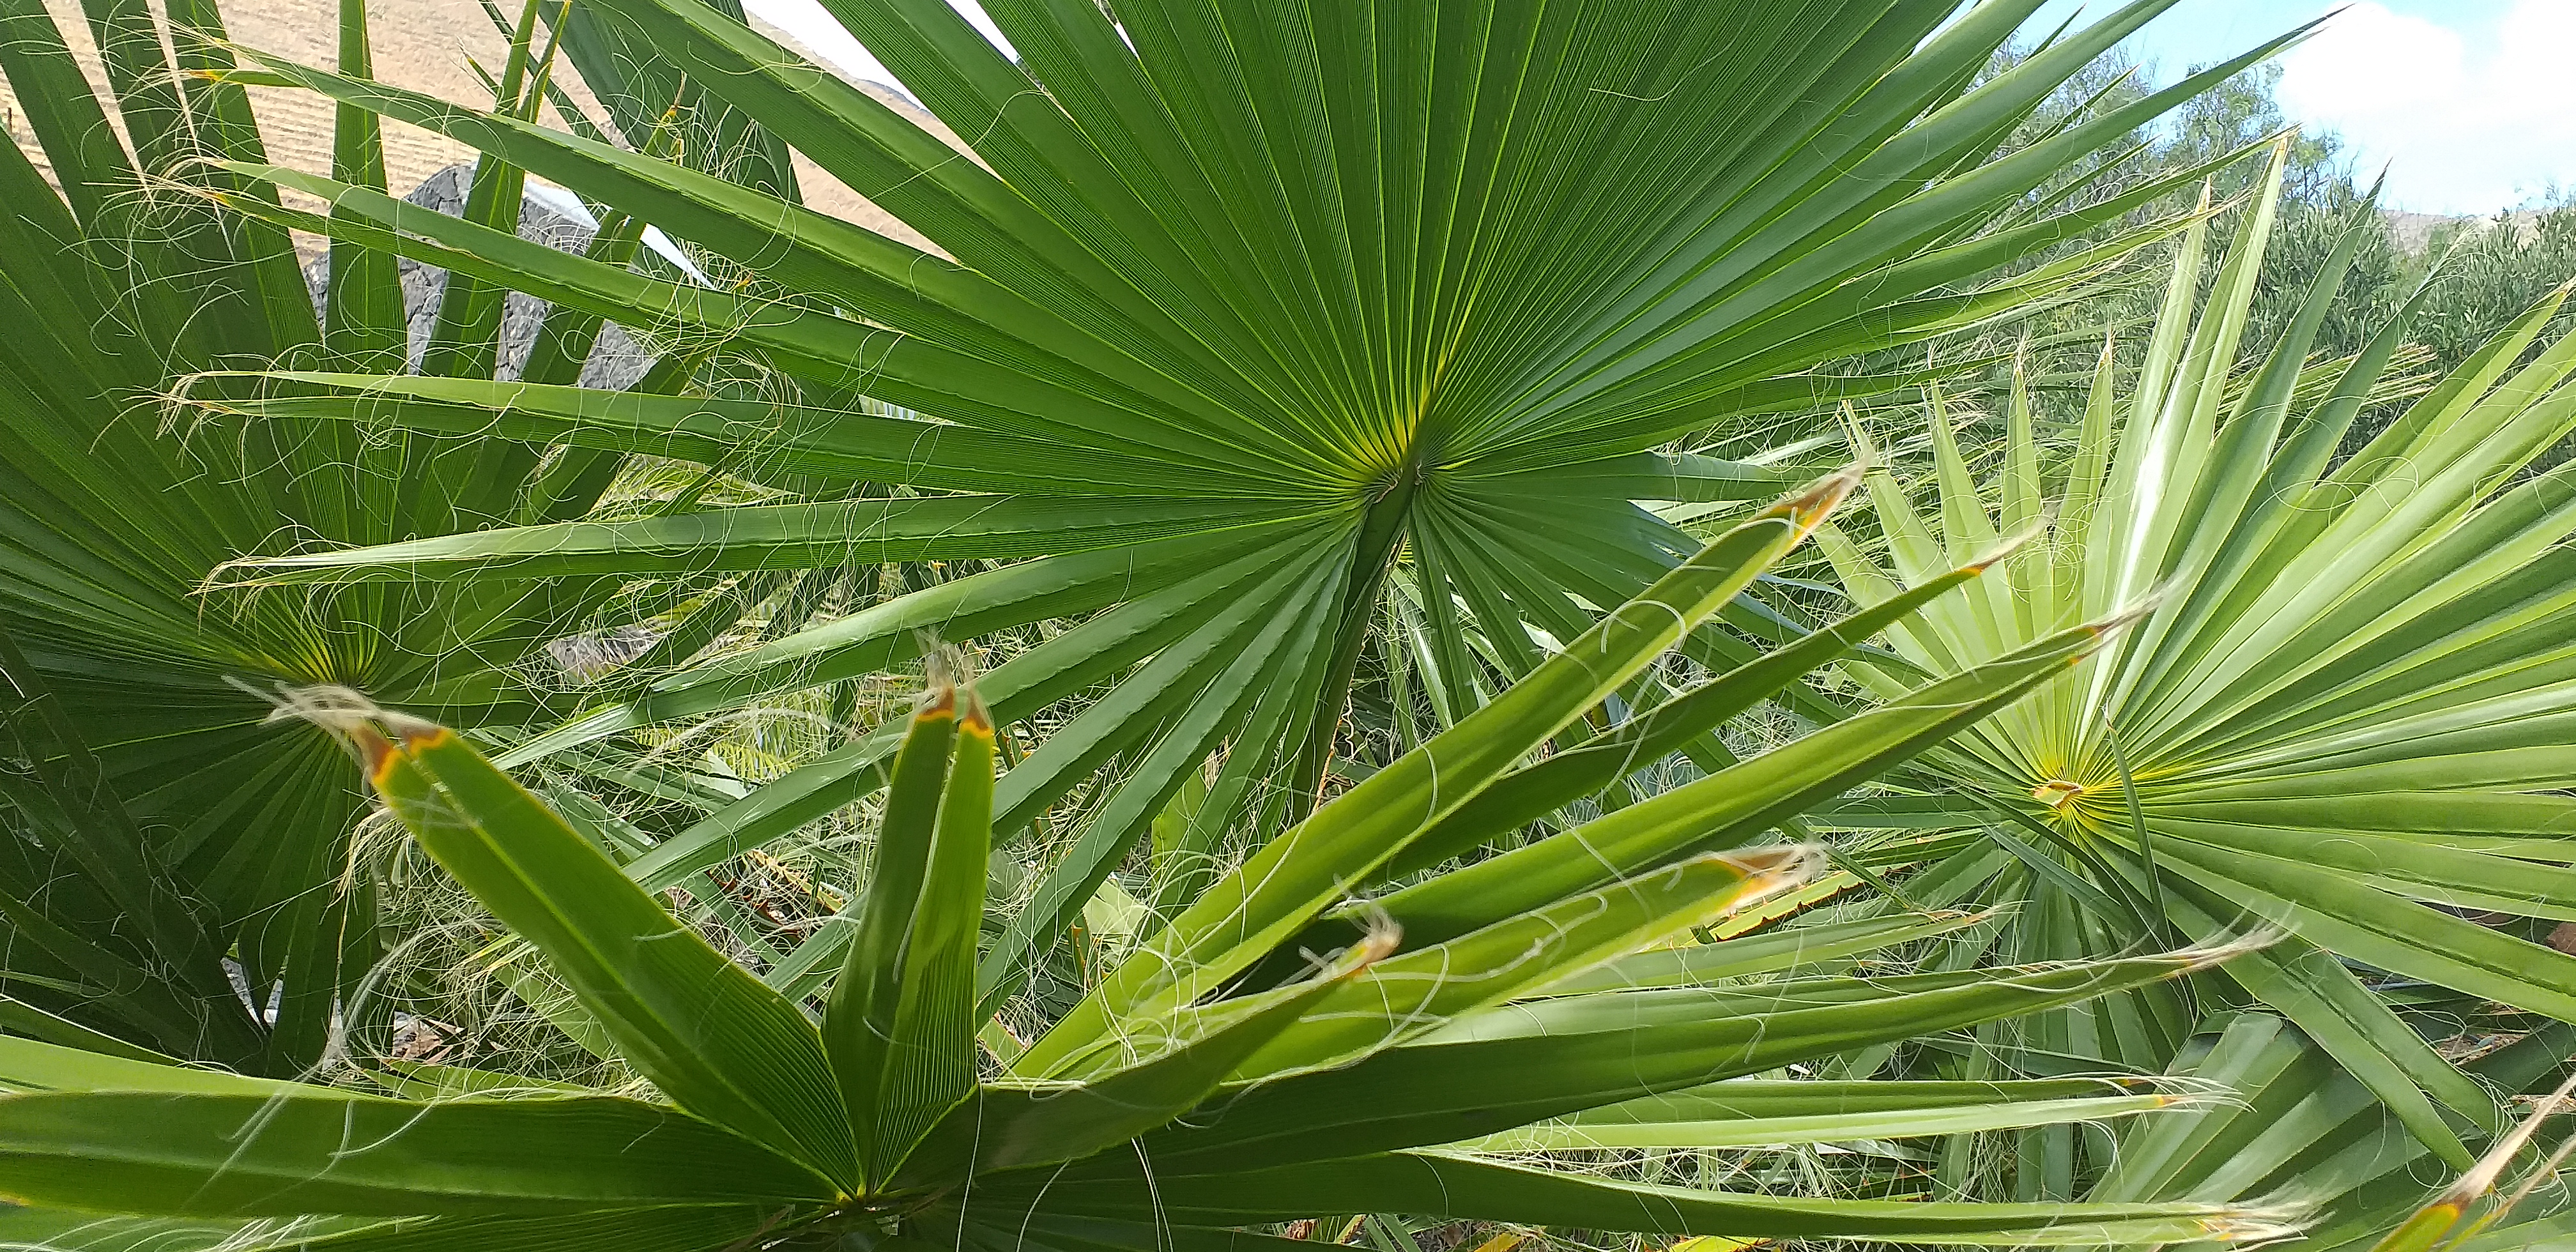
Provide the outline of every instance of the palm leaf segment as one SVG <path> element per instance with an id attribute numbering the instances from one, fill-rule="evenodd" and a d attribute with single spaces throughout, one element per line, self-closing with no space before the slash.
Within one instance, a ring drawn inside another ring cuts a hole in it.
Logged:
<path id="1" fill-rule="evenodd" d="M 995 798 L 993 729 L 973 691 L 935 690 L 903 731 L 871 879 L 845 926 L 858 934 L 819 1017 L 713 949 L 610 858 L 448 729 L 358 708 L 332 714 L 364 751 L 376 789 L 421 845 L 551 963 L 631 1068 L 669 1104 L 555 1087 L 509 1093 L 507 1075 L 401 1065 L 374 1076 L 404 1098 L 203 1071 L 0 1038 L 0 1190 L 50 1208 L 11 1214 L 10 1237 L 68 1247 L 215 1243 L 238 1249 L 826 1247 L 893 1236 L 977 1249 L 1285 1245 L 1244 1228 L 1353 1207 L 1680 1234 L 1841 1236 L 1949 1243 L 2168 1243 L 2278 1233 L 2261 1215 L 2195 1202 L 2012 1205 L 1799 1199 L 1634 1183 L 1499 1161 L 1462 1140 L 1510 1147 L 1773 1142 L 2113 1118 L 2167 1099 L 2104 1081 L 1896 1084 L 1727 1081 L 1852 1048 L 2060 1006 L 2179 975 L 2233 953 L 2207 949 L 1955 975 L 1732 981 L 1796 964 L 1795 944 L 1691 944 L 1692 929 L 1807 873 L 1808 849 L 1750 848 L 1788 810 L 1883 770 L 2018 698 L 2100 646 L 2107 629 L 2082 625 L 1687 787 L 1494 858 L 1505 886 L 1461 870 L 1387 894 L 1354 942 L 1317 948 L 1307 938 L 1343 923 L 1342 896 L 1495 786 L 1539 772 L 1529 753 L 1636 675 L 1792 547 L 1853 482 L 1845 477 L 1727 532 L 1485 706 L 1268 843 L 1112 970 L 1071 1014 L 998 1072 L 977 1053 L 974 961 Z M 1956 921 L 1910 917 L 1842 947 L 1867 951 Z M 1799 674 L 1774 666 L 1716 679 L 1772 690 Z"/>
<path id="2" fill-rule="evenodd" d="M 2233 1096 L 2121 1125 L 2115 1161 L 2081 1195 L 2095 1204 L 2188 1196 L 2206 1201 L 2295 1197 L 2311 1205 L 2298 1238 L 2284 1245 L 2305 1252 L 2402 1246 L 2380 1242 L 2428 1204 L 2450 1197 L 2456 1168 L 2433 1160 L 2433 1153 L 2332 1055 L 2276 1014 L 2251 1011 L 2216 1016 L 2178 1052 L 2171 1069 L 2178 1080 L 2208 1086 Z M 2565 1227 L 2567 1198 L 2541 1183 L 2555 1174 L 2551 1167 L 2522 1172 L 2534 1155 L 2523 1145 L 2499 1141 L 2518 1168 L 2477 1213 L 2497 1225 L 2475 1247 L 2522 1247 Z M 2466 1073 L 2502 1092 L 2544 1097 L 2562 1083 L 2576 1027 L 2553 1021 L 2509 1044 L 2464 1063 Z"/>
<path id="3" fill-rule="evenodd" d="M 2012 855 L 1977 849 L 1947 870 L 1972 892 L 2029 895 L 2016 952 L 2110 950 L 2148 933 L 2212 934 L 2252 913 L 2294 936 L 2226 975 L 2301 1029 L 2457 1169 L 2470 1163 L 2460 1135 L 2493 1133 L 2500 1117 L 2488 1092 L 2444 1059 L 2351 970 L 2378 970 L 2546 1018 L 2576 1021 L 2576 960 L 2531 940 L 2576 909 L 2566 728 L 2576 716 L 2566 625 L 2576 606 L 2568 468 L 2527 468 L 2576 427 L 2576 339 L 2537 341 L 2567 293 L 2552 293 L 2350 455 L 2337 455 L 2403 336 L 2410 306 L 2324 388 L 2308 387 L 2307 347 L 2369 214 L 2308 295 L 2303 315 L 2250 380 L 2231 376 L 2278 185 L 2274 180 L 2247 211 L 2205 306 L 2193 315 L 2204 240 L 2190 232 L 2140 372 L 2125 385 L 2107 351 L 2062 478 L 2043 472 L 2032 413 L 2015 403 L 2002 469 L 1982 496 L 1941 414 L 1932 426 L 1939 515 L 1923 517 L 1891 473 L 1871 476 L 1888 568 L 1836 534 L 1824 541 L 1843 575 L 1865 595 L 1888 594 L 1885 567 L 1906 579 L 2003 531 L 2045 526 L 2048 538 L 1994 581 L 1891 632 L 1898 653 L 1934 668 L 1976 663 L 2110 603 L 2156 597 L 2140 628 L 2076 673 L 1926 759 L 1939 779 L 1967 789 Z M 2150 1069 L 2163 1066 L 2188 1023 L 2173 1003 L 2140 1015 L 2089 1020 L 2057 1046 Z M 2464 909 L 2521 919 L 2500 927 L 2467 919 Z"/>
<path id="4" fill-rule="evenodd" d="M 986 692 L 1004 724 L 1145 664 L 1100 707 L 1011 771 L 999 802 L 1012 829 L 1118 753 L 1135 768 L 987 972 L 992 983 L 1071 914 L 1209 754 L 1231 736 L 1232 789 L 1205 824 L 1234 829 L 1277 774 L 1279 803 L 1303 809 L 1328 758 L 1348 682 L 1394 554 L 1409 550 L 1454 692 L 1481 690 L 1466 633 L 1493 639 L 1506 682 L 1544 654 L 1530 628 L 1567 640 L 1696 546 L 1630 502 L 1753 498 L 1777 488 L 1769 471 L 1656 448 L 1735 419 L 1918 382 L 1809 373 L 1820 362 L 1975 325 L 2067 290 L 2170 221 L 1991 283 L 2002 261 L 2111 221 L 2164 193 L 2153 186 L 2035 221 L 2008 212 L 2065 164 L 2246 62 L 2236 61 L 1989 165 L 1984 154 L 2070 73 L 2165 7 L 2140 0 L 1973 90 L 1977 72 L 2037 1 L 1947 2 L 1565 4 L 1553 6 L 1117 5 L 1013 0 L 988 10 L 1021 58 L 1009 61 L 941 0 L 837 0 L 825 6 L 972 148 L 969 160 L 871 98 L 694 0 L 591 0 L 591 8 L 931 240 L 928 253 L 749 189 L 602 144 L 262 56 L 265 69 L 359 107 L 442 132 L 634 214 L 740 267 L 745 282 L 718 290 L 573 259 L 324 179 L 254 171 L 333 201 L 328 221 L 233 197 L 250 214 L 409 254 L 678 342 L 755 350 L 814 397 L 864 393 L 872 403 L 775 404 L 312 373 L 199 381 L 207 406 L 288 421 L 356 418 L 663 455 L 836 486 L 829 501 L 509 530 L 247 564 L 238 580 L 458 582 L 811 566 L 833 560 L 1041 559 L 955 582 L 641 690 L 511 754 L 519 761 L 655 720 L 701 714 L 906 661 L 924 625 L 956 637 L 1125 605 L 993 673 Z M 887 734 L 797 773 L 663 845 L 637 871 L 657 887 L 778 836 L 872 788 L 897 739 Z"/>
<path id="5" fill-rule="evenodd" d="M 387 542 L 499 523 L 581 515 L 594 503 L 620 458 L 505 439 L 440 439 L 349 424 L 172 421 L 160 400 L 173 373 L 285 363 L 398 372 L 407 362 L 405 301 L 393 255 L 336 245 L 324 293 L 312 291 L 287 234 L 271 222 L 219 211 L 208 195 L 275 207 L 275 191 L 215 163 L 263 160 L 244 89 L 217 74 L 233 62 L 213 3 L 83 5 L 111 90 L 96 96 L 44 3 L 0 3 L 0 60 L 46 164 L 11 144 L 0 161 L 0 511 L 0 755 L 30 764 L 0 780 L 0 892 L 11 942 L 0 984 L 58 1039 L 101 1029 L 181 1056 L 295 1073 L 319 1058 L 350 985 L 374 961 L 372 910 L 363 892 L 343 894 L 350 831 L 364 801 L 327 736 L 264 724 L 271 706 L 246 687 L 342 685 L 479 724 L 526 721 L 542 707 L 516 671 L 533 646 L 575 622 L 608 588 L 344 587 L 209 602 L 195 594 L 207 571 L 244 551 Z M 461 276 L 448 281 L 435 329 L 414 347 L 430 373 L 494 378 L 503 290 Z M 600 319 L 567 309 L 546 315 L 519 376 L 531 382 L 572 382 L 601 327 Z M 380 191 L 384 169 L 376 115 L 343 107 L 335 133 L 337 180 Z M 533 27 L 522 27 L 497 84 L 505 112 L 532 114 L 551 67 Z M 478 169 L 469 214 L 515 229 L 522 176 L 495 162 Z M 343 4 L 342 67 L 369 72 L 364 8 Z M 623 262 L 642 227 L 606 222 L 591 254 Z"/>

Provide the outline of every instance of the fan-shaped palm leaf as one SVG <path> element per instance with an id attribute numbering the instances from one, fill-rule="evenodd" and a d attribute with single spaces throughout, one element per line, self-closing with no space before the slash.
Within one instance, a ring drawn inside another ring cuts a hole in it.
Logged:
<path id="1" fill-rule="evenodd" d="M 2161 221 L 2000 280 L 2003 262 L 2113 222 L 2169 190 L 2142 185 L 2082 209 L 1990 226 L 2070 161 L 2248 62 L 2244 57 L 1988 164 L 1984 154 L 2070 73 L 2166 6 L 2138 0 L 1981 85 L 1975 72 L 2038 4 L 1913 2 L 1370 6 L 1012 1 L 989 9 L 1020 58 L 1008 59 L 941 0 L 834 0 L 826 6 L 972 148 L 964 157 L 872 98 L 695 0 L 586 0 L 712 91 L 921 232 L 932 253 L 631 151 L 253 53 L 265 73 L 466 142 L 684 237 L 753 276 L 722 291 L 569 257 L 334 181 L 242 164 L 236 169 L 331 201 L 328 221 L 223 192 L 248 215 L 418 257 L 667 339 L 751 348 L 819 395 L 863 393 L 900 411 L 602 395 L 572 389 L 304 373 L 198 379 L 191 394 L 212 410 L 290 422 L 357 419 L 681 457 L 743 473 L 894 487 L 892 497 L 711 511 L 626 524 L 532 527 L 242 564 L 229 584 L 506 586 L 554 576 L 799 567 L 842 556 L 913 561 L 1033 557 L 639 689 L 510 754 L 519 762 L 611 733 L 901 663 L 924 625 L 960 638 L 1016 623 L 1109 611 L 994 672 L 987 692 L 1006 723 L 1122 675 L 1124 684 L 1009 773 L 997 803 L 1013 830 L 1114 756 L 1132 767 L 987 969 L 988 990 L 1055 935 L 1208 755 L 1227 744 L 1235 784 L 1213 822 L 1242 829 L 1274 762 L 1292 763 L 1270 801 L 1290 817 L 1312 805 L 1393 554 L 1409 545 L 1429 627 L 1453 656 L 1472 620 L 1508 681 L 1567 639 L 1696 546 L 1630 502 L 1758 497 L 1779 481 L 1762 469 L 1657 450 L 1690 431 L 1920 381 L 1815 373 L 1820 362 L 1969 327 L 2055 297 L 2181 219 Z M 634 869 L 655 886 L 771 840 L 873 788 L 895 740 L 883 735 L 810 765 L 656 849 Z"/>
<path id="2" fill-rule="evenodd" d="M 10 944 L 0 982 L 59 1040 L 96 1028 L 187 1057 L 295 1073 L 321 1054 L 349 984 L 374 960 L 373 916 L 362 875 L 346 884 L 349 833 L 364 804 L 336 747 L 302 727 L 264 725 L 272 706 L 252 685 L 342 685 L 477 723 L 523 721 L 543 706 L 517 667 L 600 599 L 606 587 L 342 587 L 207 602 L 194 595 L 206 571 L 245 550 L 387 542 L 499 523 L 579 516 L 596 500 L 620 458 L 505 439 L 444 439 L 347 423 L 171 422 L 158 400 L 173 372 L 290 362 L 342 369 L 403 370 L 408 319 L 393 255 L 335 245 L 323 293 L 312 292 L 284 230 L 207 204 L 209 193 L 274 205 L 275 192 L 213 163 L 262 159 L 243 88 L 211 76 L 231 61 L 213 3 L 88 5 L 113 91 L 94 97 L 60 30 L 38 0 L 0 3 L 0 59 L 56 183 L 13 143 L 0 160 L 0 523 L 0 671 L 14 699 L 0 713 L 0 754 L 29 765 L 0 774 L 0 893 Z M 446 283 L 436 328 L 415 346 L 423 369 L 490 380 L 498 364 L 503 289 L 458 276 Z M 603 323 L 567 308 L 545 316 L 519 378 L 530 383 L 574 381 Z M 347 107 L 338 111 L 337 179 L 381 191 L 384 169 L 375 115 Z M 534 23 L 522 23 L 500 83 L 504 112 L 532 115 L 551 64 Z M 474 220 L 516 230 L 522 176 L 486 161 L 467 207 Z M 342 68 L 363 76 L 370 62 L 362 4 L 342 4 Z M 623 264 L 643 227 L 628 218 L 596 231 L 590 255 Z"/>
<path id="3" fill-rule="evenodd" d="M 2205 306 L 2194 309 L 2203 246 L 2199 227 L 2184 242 L 2162 316 L 2133 379 L 2106 353 L 2069 462 L 2044 471 L 2032 412 L 2016 402 L 2001 467 L 1982 496 L 1941 412 L 1932 425 L 1938 516 L 1925 518 L 1889 472 L 1871 477 L 1890 568 L 1907 579 L 2004 531 L 2045 526 L 2046 541 L 2011 564 L 2012 575 L 1892 630 L 1893 647 L 1916 664 L 1947 668 L 2001 653 L 2100 606 L 2153 597 L 2139 630 L 2077 673 L 1927 759 L 1939 780 L 1964 790 L 1959 820 L 1993 822 L 1979 877 L 2025 903 L 2003 951 L 2072 955 L 2166 933 L 2209 934 L 2254 915 L 2286 927 L 2295 937 L 2225 975 L 2298 1026 L 2454 1168 L 2469 1164 L 2461 1138 L 2498 1129 L 2495 1103 L 2359 979 L 2398 976 L 2545 1018 L 2576 1021 L 2576 959 L 2533 941 L 2553 922 L 2576 917 L 2569 726 L 2576 710 L 2566 625 L 2576 608 L 2571 469 L 2530 470 L 2576 423 L 2576 338 L 2534 346 L 2567 291 L 2555 292 L 2350 455 L 2337 454 L 2406 329 L 2403 315 L 2336 376 L 2322 404 L 2296 404 L 2309 342 L 2360 233 L 2380 228 L 2367 212 L 2247 387 L 2229 386 L 2278 183 L 2273 182 L 2247 211 Z M 2185 1005 L 2171 1000 L 2067 1023 L 2052 1047 L 2159 1068 L 2189 1023 Z M 1886 593 L 1883 569 L 1846 539 L 1827 538 L 1838 567 L 1865 600 Z"/>
<path id="4" fill-rule="evenodd" d="M 2094 1203 L 2184 1199 L 2289 1203 L 2306 1208 L 2297 1237 L 2282 1244 L 2302 1252 L 2411 1246 L 2382 1242 L 2428 1205 L 2456 1197 L 2454 1168 L 2436 1158 L 2387 1107 L 2330 1055 L 2279 1016 L 2254 1010 L 2215 1019 L 2179 1051 L 2171 1079 L 2213 1097 L 2184 1110 L 2120 1127 L 2115 1162 L 2083 1196 Z M 2464 1071 L 2501 1092 L 2544 1096 L 2560 1083 L 2576 1033 L 2566 1022 L 2553 1023 L 2463 1064 Z M 2546 1171 L 2520 1174 L 2511 1189 L 2527 1193 L 2509 1213 L 2512 1223 L 2462 1247 L 2525 1247 L 2555 1236 L 2566 1223 L 2564 1189 L 2545 1185 Z M 2508 1217 L 2490 1200 L 2475 1207 L 2482 1218 Z"/>

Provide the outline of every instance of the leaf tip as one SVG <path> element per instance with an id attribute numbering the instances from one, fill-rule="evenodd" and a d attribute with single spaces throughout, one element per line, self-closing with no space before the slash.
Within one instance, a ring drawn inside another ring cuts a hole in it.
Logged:
<path id="1" fill-rule="evenodd" d="M 2212 968 L 2252 952 L 2267 948 L 2282 941 L 2288 932 L 2266 925 L 2210 944 L 2180 950 L 2170 954 L 2176 975 L 2193 973 Z"/>
<path id="2" fill-rule="evenodd" d="M 385 709 L 360 692 L 344 686 L 325 684 L 296 687 L 281 684 L 267 691 L 239 679 L 227 677 L 231 685 L 272 705 L 263 722 L 304 721 L 336 736 L 354 750 L 371 783 L 382 783 L 399 746 L 404 752 L 439 746 L 454 733 L 427 719 Z"/>
<path id="3" fill-rule="evenodd" d="M 1392 955 L 1400 946 L 1402 930 L 1390 921 L 1382 927 L 1374 927 L 1351 947 L 1346 958 L 1347 966 L 1338 976 L 1345 978 L 1352 977 Z"/>
<path id="4" fill-rule="evenodd" d="M 1802 492 L 1773 506 L 1770 513 L 1788 519 L 1801 538 L 1815 529 L 1859 486 L 1867 469 L 1867 461 L 1857 461 L 1818 481 Z"/>
<path id="5" fill-rule="evenodd" d="M 1993 545 L 1962 567 L 1963 571 L 1973 576 L 1980 576 L 2010 558 L 2045 532 L 2047 524 L 2045 518 L 2033 520 L 2001 538 Z"/>
<path id="6" fill-rule="evenodd" d="M 1348 946 L 1331 955 L 1329 961 L 1322 962 L 1316 976 L 1319 981 L 1339 981 L 1356 976 L 1399 950 L 1403 934 L 1402 925 L 1382 909 L 1371 906 L 1357 918 L 1362 928 L 1362 934 Z"/>
<path id="7" fill-rule="evenodd" d="M 2202 1219 L 2200 1225 L 2211 1241 L 2249 1247 L 2282 1242 L 2300 1236 L 2313 1224 L 2306 1208 L 2284 1204 L 2224 1210 Z"/>
<path id="8" fill-rule="evenodd" d="M 918 632 L 919 643 L 929 685 L 915 714 L 916 720 L 945 716 L 960 719 L 960 727 L 990 736 L 993 732 L 989 711 L 976 690 L 977 669 L 972 659 L 961 647 L 947 642 L 928 630 Z"/>
<path id="9" fill-rule="evenodd" d="M 2097 641 L 2105 641 L 2150 615 L 2161 605 L 2160 597 L 2150 594 L 2089 623 L 2083 628 L 2095 636 Z"/>
<path id="10" fill-rule="evenodd" d="M 916 723 L 944 719 L 955 719 L 958 714 L 957 690 L 954 685 L 942 682 L 933 685 L 925 691 L 913 716 Z"/>
<path id="11" fill-rule="evenodd" d="M 1744 877 L 1739 888 L 1729 896 L 1728 912 L 1733 912 L 1813 882 L 1824 873 L 1830 861 L 1823 844 L 1808 843 L 1753 850 L 1709 854 L 1714 858 L 1728 864 Z"/>

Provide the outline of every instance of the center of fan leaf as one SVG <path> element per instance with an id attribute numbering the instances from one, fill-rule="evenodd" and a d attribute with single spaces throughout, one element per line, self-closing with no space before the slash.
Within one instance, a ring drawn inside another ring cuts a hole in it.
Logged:
<path id="1" fill-rule="evenodd" d="M 2033 788 L 2030 794 L 2032 799 L 2059 813 L 2064 813 L 2087 789 L 2081 784 L 2063 779 L 2051 779 Z"/>

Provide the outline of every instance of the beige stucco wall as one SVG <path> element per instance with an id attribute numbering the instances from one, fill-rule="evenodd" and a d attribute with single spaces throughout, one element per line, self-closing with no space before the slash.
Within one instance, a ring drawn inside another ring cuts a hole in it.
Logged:
<path id="1" fill-rule="evenodd" d="M 368 16 L 378 80 L 464 103 L 489 104 L 489 93 L 469 64 L 469 57 L 496 72 L 506 59 L 506 44 L 476 0 L 370 0 Z M 233 41 L 313 65 L 336 65 L 339 0 L 219 0 Z M 332 104 L 313 93 L 281 88 L 252 88 L 251 94 L 272 162 L 324 174 L 331 170 Z M 389 184 L 399 195 L 442 167 L 472 157 L 462 145 L 410 126 L 387 123 L 384 137 Z M 798 155 L 799 182 L 809 206 L 921 246 L 928 242 Z M 106 87 L 96 50 L 78 0 L 45 0 L 97 91 Z M 14 141 L 41 164 L 43 157 L 6 84 L 0 82 L 0 112 Z M 947 129 L 889 88 L 866 82 L 861 86 L 955 144 Z M 557 70 L 584 105 L 593 103 L 565 64 Z M 782 33 L 761 23 L 763 33 L 799 49 Z"/>

